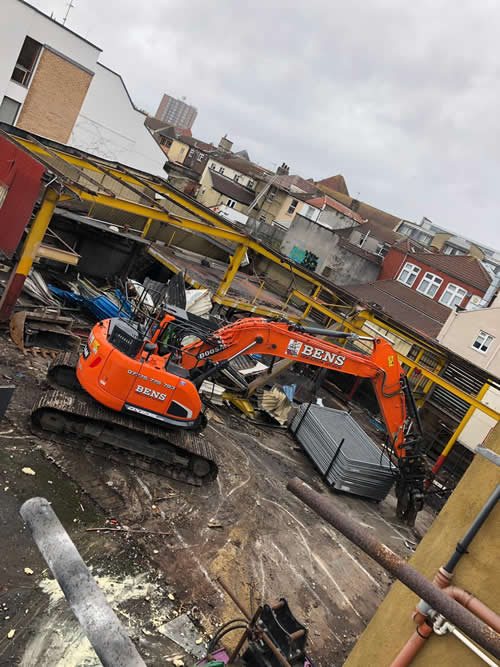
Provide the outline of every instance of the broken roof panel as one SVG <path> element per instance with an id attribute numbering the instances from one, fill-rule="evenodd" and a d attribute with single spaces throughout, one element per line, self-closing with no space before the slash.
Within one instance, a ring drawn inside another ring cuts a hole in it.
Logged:
<path id="1" fill-rule="evenodd" d="M 306 201 L 308 204 L 317 208 L 321 209 L 325 206 L 336 210 L 337 211 L 361 224 L 364 222 L 363 218 L 357 213 L 341 203 L 325 194 L 324 196 L 311 199 Z"/>

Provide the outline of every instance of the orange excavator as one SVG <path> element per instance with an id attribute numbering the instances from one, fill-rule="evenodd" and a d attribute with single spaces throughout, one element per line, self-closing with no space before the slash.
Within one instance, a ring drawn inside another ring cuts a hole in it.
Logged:
<path id="1" fill-rule="evenodd" d="M 131 322 L 118 317 L 98 322 L 94 327 L 82 354 L 66 353 L 54 361 L 49 369 L 49 380 L 62 387 L 43 394 L 31 412 L 34 429 L 51 432 L 53 437 L 73 446 L 83 439 L 113 458 L 127 457 L 130 463 L 198 486 L 216 477 L 218 468 L 215 452 L 200 434 L 206 423 L 199 389 L 203 381 L 224 371 L 231 373 L 231 361 L 239 356 L 257 354 L 289 359 L 371 380 L 387 430 L 388 446 L 397 463 L 398 477 L 396 488 L 399 517 L 411 523 L 422 506 L 425 475 L 424 459 L 419 450 L 421 427 L 413 399 L 395 351 L 383 337 L 364 338 L 372 343 L 372 353 L 368 355 L 350 350 L 318 337 L 322 336 L 336 339 L 361 338 L 355 334 L 305 327 L 290 322 L 249 317 L 219 328 L 176 307 L 168 306 L 144 321 Z M 243 376 L 236 373 L 240 382 L 245 383 Z"/>

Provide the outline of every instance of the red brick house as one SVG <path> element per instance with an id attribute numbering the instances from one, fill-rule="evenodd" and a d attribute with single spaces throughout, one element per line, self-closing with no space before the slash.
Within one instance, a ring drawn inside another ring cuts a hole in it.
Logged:
<path id="1" fill-rule="evenodd" d="M 471 299 L 482 298 L 493 280 L 480 261 L 475 257 L 468 255 L 449 255 L 427 252 L 412 252 L 409 247 L 402 245 L 390 248 L 385 257 L 380 275 L 379 280 L 395 280 L 431 299 L 450 308 L 458 306 L 464 309 Z"/>

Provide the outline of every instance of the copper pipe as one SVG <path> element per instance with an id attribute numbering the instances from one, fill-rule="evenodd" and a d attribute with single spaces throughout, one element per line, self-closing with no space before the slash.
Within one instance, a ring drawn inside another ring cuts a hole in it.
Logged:
<path id="1" fill-rule="evenodd" d="M 413 659 L 424 645 L 427 639 L 433 632 L 432 627 L 428 623 L 424 622 L 417 627 L 415 631 L 393 661 L 390 667 L 405 667 L 410 664 Z"/>
<path id="2" fill-rule="evenodd" d="M 470 593 L 456 586 L 448 586 L 442 589 L 444 593 L 470 611 L 498 633 L 500 633 L 500 616 L 497 614 L 484 603 Z M 421 613 L 417 608 L 413 614 L 413 620 L 418 626 L 426 620 L 426 615 Z M 437 582 L 435 577 L 434 583 Z"/>

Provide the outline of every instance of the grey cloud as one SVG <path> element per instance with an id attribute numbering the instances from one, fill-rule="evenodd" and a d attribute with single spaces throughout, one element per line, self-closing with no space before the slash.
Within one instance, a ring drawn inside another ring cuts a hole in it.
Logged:
<path id="1" fill-rule="evenodd" d="M 247 147 L 253 159 L 269 167 L 285 160 L 296 173 L 315 179 L 342 172 L 353 195 L 412 221 L 425 215 L 438 223 L 500 248 L 500 234 L 497 230 L 498 188 L 495 181 L 498 165 L 499 72 L 497 39 L 500 8 L 493 0 L 455 2 L 444 0 L 403 3 L 398 0 L 308 1 L 256 0 L 250 4 L 224 0 L 208 3 L 202 0 L 148 0 L 139 5 L 131 0 L 76 0 L 67 25 L 103 48 L 102 62 L 121 72 L 136 103 L 154 112 L 163 92 L 186 97 L 200 110 L 193 134 L 214 143 L 226 132 L 239 148 Z M 37 6 L 63 16 L 66 0 L 37 0 Z"/>

